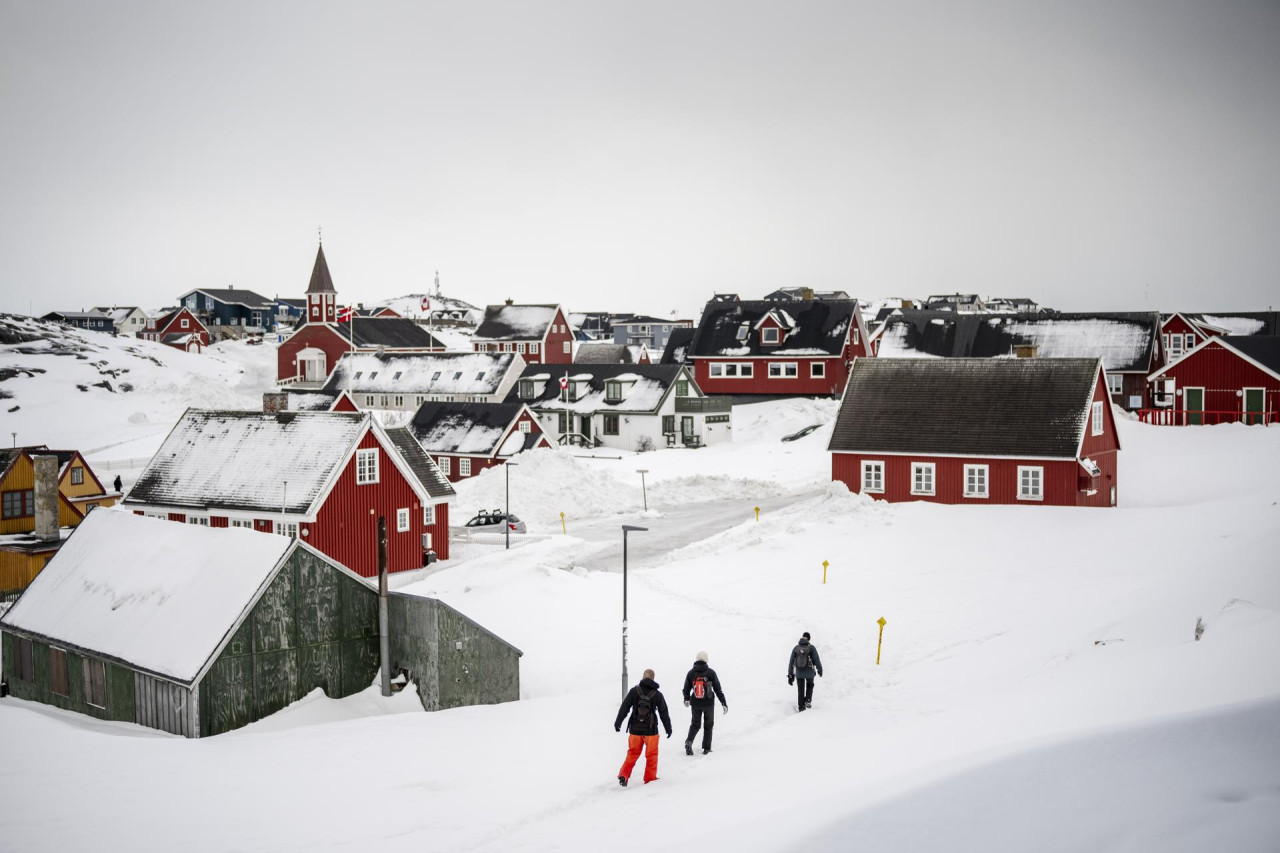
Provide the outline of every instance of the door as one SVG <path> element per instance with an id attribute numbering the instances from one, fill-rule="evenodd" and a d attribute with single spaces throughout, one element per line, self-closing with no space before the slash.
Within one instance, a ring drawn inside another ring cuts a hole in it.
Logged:
<path id="1" fill-rule="evenodd" d="M 1244 421 L 1248 424 L 1260 424 L 1265 423 L 1265 393 L 1263 388 L 1245 388 L 1243 394 L 1243 403 Z"/>
<path id="2" fill-rule="evenodd" d="M 1185 419 L 1184 423 L 1188 425 L 1202 425 L 1204 421 L 1204 389 L 1188 387 L 1183 390 Z"/>
<path id="3" fill-rule="evenodd" d="M 691 439 L 694 434 L 694 418 L 691 416 L 682 416 L 681 421 L 681 430 L 682 438 L 686 440 Z"/>
<path id="4" fill-rule="evenodd" d="M 585 438 L 589 440 L 591 436 L 591 416 L 583 416 L 580 418 L 581 424 L 581 433 Z"/>

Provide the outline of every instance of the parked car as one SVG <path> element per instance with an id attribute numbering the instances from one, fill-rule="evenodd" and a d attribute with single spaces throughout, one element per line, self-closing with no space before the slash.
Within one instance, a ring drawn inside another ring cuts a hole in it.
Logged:
<path id="1" fill-rule="evenodd" d="M 793 434 L 782 437 L 781 441 L 786 442 L 790 442 L 795 441 L 808 435 L 818 429 L 820 425 L 810 425 Z"/>
<path id="2" fill-rule="evenodd" d="M 512 533 L 522 534 L 527 532 L 526 524 L 514 514 L 507 515 L 496 509 L 492 512 L 480 511 L 478 515 L 467 521 L 465 526 L 477 530 L 495 532 L 504 532 L 503 523 L 508 522 Z"/>

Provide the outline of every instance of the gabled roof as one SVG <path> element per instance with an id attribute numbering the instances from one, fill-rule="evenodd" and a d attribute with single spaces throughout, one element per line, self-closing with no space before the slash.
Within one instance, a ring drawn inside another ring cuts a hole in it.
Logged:
<path id="1" fill-rule="evenodd" d="M 463 403 L 429 402 L 419 408 L 407 427 L 427 452 L 489 456 L 497 454 L 507 456 L 535 446 L 541 437 L 541 433 L 512 433 L 521 437 L 510 447 L 504 439 L 516 420 L 527 408 L 521 403 Z"/>
<path id="2" fill-rule="evenodd" d="M 372 347 L 381 346 L 387 348 L 410 349 L 442 348 L 446 346 L 426 330 L 410 319 L 397 317 L 356 317 L 349 321 L 328 324 L 346 340 L 353 341 L 356 347 Z"/>
<path id="3" fill-rule="evenodd" d="M 132 489 L 124 503 L 231 510 L 254 510 L 310 514 L 371 424 L 367 415 L 359 413 L 299 412 L 274 413 L 188 410 L 173 428 Z"/>
<path id="4" fill-rule="evenodd" d="M 611 322 L 614 327 L 620 326 L 641 325 L 672 325 L 678 322 L 668 319 L 663 319 L 650 316 L 640 315 L 628 315 L 616 318 Z"/>
<path id="5" fill-rule="evenodd" d="M 985 358 L 1011 356 L 1018 345 L 1036 345 L 1040 358 L 1101 358 L 1108 372 L 1147 372 L 1157 350 L 1160 321 L 1157 313 L 1075 313 L 1047 312 L 1031 314 L 961 314 L 953 312 L 903 309 L 900 315 L 888 316 L 877 354 L 883 358 L 932 356 L 948 358 L 965 357 Z"/>
<path id="6" fill-rule="evenodd" d="M 834 451 L 1030 457 L 1037 458 L 1076 458 L 1101 367 L 1099 359 L 905 359 L 855 358 L 828 449 Z"/>
<path id="7" fill-rule="evenodd" d="M 275 302 L 252 291 L 243 289 L 229 288 L 210 289 L 206 288 L 198 288 L 183 294 L 178 300 L 185 303 L 185 299 L 193 293 L 202 293 L 213 300 L 227 304 L 238 304 L 253 309 L 269 309 L 274 307 Z"/>
<path id="8" fill-rule="evenodd" d="M 1154 379 L 1166 373 L 1203 349 L 1216 345 L 1232 352 L 1261 369 L 1280 379 L 1280 336 L 1221 336 L 1207 339 L 1185 353 L 1177 360 L 1153 372 L 1147 379 Z"/>
<path id="9" fill-rule="evenodd" d="M 336 293 L 333 283 L 324 253 L 322 245 L 319 245 L 309 284 L 305 293 Z"/>
<path id="10" fill-rule="evenodd" d="M 399 453 L 432 498 L 451 498 L 457 494 L 447 478 L 427 454 L 422 446 L 407 427 L 387 428 L 386 434 Z"/>
<path id="11" fill-rule="evenodd" d="M 530 340 L 541 340 L 547 333 L 560 306 L 547 304 L 530 304 L 526 305 L 490 305 L 486 307 L 484 318 L 475 331 L 473 340 L 503 341 Z"/>
<path id="12" fill-rule="evenodd" d="M 574 356 L 574 364 L 606 364 L 613 363 L 628 364 L 634 361 L 630 350 L 627 345 L 599 342 L 581 343 Z"/>
<path id="13" fill-rule="evenodd" d="M 64 473 L 67 465 L 76 458 L 79 452 L 72 450 L 61 450 L 51 449 L 44 445 L 0 449 L 0 481 L 4 478 L 20 457 L 38 455 L 44 456 L 52 455 L 57 458 L 59 477 Z M 90 466 L 81 458 L 87 471 L 93 476 Z"/>
<path id="14" fill-rule="evenodd" d="M 533 380 L 536 396 L 531 399 L 520 398 L 520 381 L 511 391 L 505 402 L 522 402 L 537 410 L 571 411 L 580 413 L 597 412 L 630 412 L 638 414 L 651 414 L 657 411 L 678 377 L 684 375 L 689 378 L 691 394 L 699 394 L 697 386 L 686 369 L 679 365 L 596 364 L 588 365 L 548 365 L 534 364 L 525 368 L 521 378 Z M 559 379 L 564 374 L 574 381 L 587 383 L 588 389 L 577 401 L 561 402 Z M 606 401 L 606 380 L 620 380 L 628 384 L 623 401 Z"/>
<path id="15" fill-rule="evenodd" d="M 295 546 L 295 541 L 287 537 L 241 529 L 216 529 L 147 518 L 111 509 L 100 509 L 89 514 L 0 622 L 4 626 L 125 662 L 138 668 L 190 685 Z"/>
<path id="16" fill-rule="evenodd" d="M 1280 335 L 1280 312 L 1269 311 L 1259 312 L 1200 312 L 1196 313 L 1178 312 L 1186 319 L 1198 325 L 1203 325 L 1215 330 L 1221 330 L 1222 334 L 1233 336 L 1251 336 L 1258 335 L 1271 336 Z M 1164 315 L 1165 322 L 1175 315 Z"/>
<path id="17" fill-rule="evenodd" d="M 58 317 L 70 320 L 86 320 L 90 319 L 99 320 L 112 320 L 111 316 L 99 310 L 92 310 L 88 311 L 55 311 L 45 315 L 40 319 L 47 319 L 51 317 Z"/>
<path id="18" fill-rule="evenodd" d="M 672 329 L 669 336 L 659 363 L 664 364 L 686 364 L 686 356 L 690 344 L 696 332 L 696 328 L 688 327 L 677 327 Z"/>
<path id="19" fill-rule="evenodd" d="M 726 302 L 712 300 L 705 305 L 700 323 L 687 352 L 694 357 L 749 355 L 838 355 L 842 352 L 851 324 L 858 321 L 858 300 L 821 300 L 785 303 L 785 311 L 795 324 L 779 345 L 762 346 L 758 335 L 749 332 L 768 314 L 780 310 L 779 303 L 766 300 Z M 748 333 L 740 337 L 740 330 L 745 328 Z"/>
<path id="20" fill-rule="evenodd" d="M 503 380 L 516 362 L 517 354 L 511 353 L 402 353 L 346 353 L 338 361 L 322 392 L 335 397 L 348 388 L 352 393 L 385 393 L 431 395 L 491 395 L 497 393 Z"/>

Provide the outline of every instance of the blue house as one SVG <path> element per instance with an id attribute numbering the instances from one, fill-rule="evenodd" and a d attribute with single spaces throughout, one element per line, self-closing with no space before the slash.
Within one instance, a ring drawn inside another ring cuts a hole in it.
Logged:
<path id="1" fill-rule="evenodd" d="M 252 291 L 227 288 L 223 289 L 197 289 L 182 295 L 179 300 L 180 305 L 190 311 L 207 326 L 231 326 L 262 330 L 274 324 L 274 319 L 277 309 L 277 301 L 262 296 Z"/>
<path id="2" fill-rule="evenodd" d="M 616 318 L 612 323 L 613 339 L 614 344 L 633 346 L 646 345 L 651 352 L 664 352 L 672 330 L 678 328 L 691 328 L 693 324 L 691 320 L 670 320 L 638 315 L 632 315 Z"/>

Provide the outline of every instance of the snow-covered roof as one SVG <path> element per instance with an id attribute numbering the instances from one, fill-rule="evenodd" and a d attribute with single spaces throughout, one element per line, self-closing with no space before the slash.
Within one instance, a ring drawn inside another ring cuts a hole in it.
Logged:
<path id="1" fill-rule="evenodd" d="M 354 413 L 308 412 L 267 413 L 188 410 L 169 434 L 132 489 L 125 503 L 179 507 L 280 511 L 283 505 L 290 513 L 308 513 L 370 424 L 366 415 Z"/>
<path id="2" fill-rule="evenodd" d="M 787 355 L 818 351 L 825 355 L 839 355 L 843 350 L 844 342 L 858 311 L 857 300 L 808 301 L 788 303 L 786 311 L 781 311 L 777 302 L 759 301 L 721 302 L 712 300 L 705 307 L 701 321 L 687 349 L 688 355 L 695 357 L 749 355 Z M 789 331 L 777 345 L 765 344 L 749 331 L 771 315 Z"/>
<path id="3" fill-rule="evenodd" d="M 542 340 L 559 309 L 558 305 L 530 304 L 532 305 L 493 305 L 487 306 L 484 319 L 476 330 L 474 337 L 477 340 L 501 341 L 506 340 Z"/>
<path id="4" fill-rule="evenodd" d="M 501 441 L 525 407 L 518 403 L 463 403 L 429 402 L 420 407 L 407 427 L 425 450 L 429 453 L 450 453 L 489 456 L 496 452 Z"/>
<path id="5" fill-rule="evenodd" d="M 586 385 L 585 394 L 579 389 L 580 398 L 566 403 L 561 400 L 558 378 L 542 379 L 546 374 L 546 365 L 532 365 L 520 379 L 534 379 L 534 397 L 530 399 L 520 398 L 519 382 L 507 400 L 524 402 L 534 409 L 593 413 L 630 412 L 644 414 L 656 412 L 672 385 L 680 375 L 689 376 L 680 365 L 592 365 L 593 372 L 580 381 Z M 617 378 L 630 383 L 622 401 L 607 401 L 606 396 L 606 382 Z M 699 394 L 690 376 L 690 394 Z"/>
<path id="6" fill-rule="evenodd" d="M 350 389 L 352 393 L 383 393 L 429 395 L 489 395 L 497 393 L 503 380 L 517 362 L 515 353 L 442 353 L 400 354 L 346 353 L 338 361 L 324 389 L 324 393 L 336 396 L 340 391 Z"/>
<path id="7" fill-rule="evenodd" d="M 141 517 L 111 508 L 91 512 L 3 618 L 0 624 L 106 656 L 185 683 L 193 681 L 295 543 L 291 538 L 239 528 L 217 529 Z"/>

